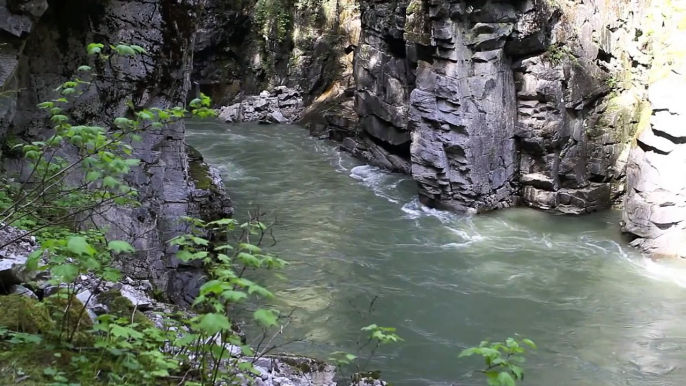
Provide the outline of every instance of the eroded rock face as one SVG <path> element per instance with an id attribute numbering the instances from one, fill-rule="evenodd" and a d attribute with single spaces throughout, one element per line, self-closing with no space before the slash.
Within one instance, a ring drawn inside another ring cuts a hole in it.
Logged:
<path id="1" fill-rule="evenodd" d="M 193 93 L 201 91 L 209 95 L 220 105 L 229 105 L 234 98 L 242 92 L 248 95 L 257 95 L 263 90 L 283 86 L 301 90 L 303 99 L 308 105 L 337 83 L 351 84 L 352 55 L 359 37 L 360 21 L 356 1 L 350 0 L 324 0 L 320 1 L 304 0 L 289 1 L 283 0 L 207 0 L 197 39 L 192 78 L 195 84 Z"/>
<path id="2" fill-rule="evenodd" d="M 464 0 L 448 2 L 414 0 L 407 2 L 362 2 L 363 37 L 355 58 L 356 99 L 355 108 L 360 118 L 355 143 L 370 142 L 373 146 L 411 162 L 411 173 L 418 182 L 423 203 L 464 212 L 476 212 L 510 206 L 520 201 L 529 206 L 573 214 L 586 213 L 620 204 L 625 188 L 625 170 L 630 141 L 639 121 L 640 110 L 645 103 L 644 74 L 647 67 L 646 56 L 639 48 L 640 22 L 645 14 L 646 2 L 619 5 L 609 2 L 594 4 L 576 0 L 552 2 L 543 0 L 491 1 Z"/>
<path id="3" fill-rule="evenodd" d="M 2 100 L 0 104 L 0 140 L 4 140 L 7 134 L 6 130 L 9 124 L 13 119 L 16 112 L 16 97 L 18 89 L 17 70 L 21 56 L 24 50 L 26 40 L 40 18 L 48 7 L 48 0 L 32 0 L 28 1 L 14 0 L 8 0 L 0 8 L 0 29 L 2 33 L 0 40 L 1 45 L 0 50 L 0 87 L 3 91 Z"/>
<path id="4" fill-rule="evenodd" d="M 683 101 L 686 87 L 686 61 L 683 54 L 686 50 L 686 29 L 680 24 L 679 17 L 686 9 L 686 2 L 663 4 L 658 9 L 663 18 L 647 20 L 647 26 L 656 24 L 661 26 L 648 42 L 654 57 L 649 79 L 648 96 L 650 108 L 643 111 L 640 128 L 628 159 L 627 174 L 628 190 L 623 218 L 623 230 L 635 238 L 632 243 L 643 251 L 655 257 L 686 257 L 686 151 L 686 105 Z"/>
<path id="5" fill-rule="evenodd" d="M 514 192 L 512 183 L 515 170 L 515 93 L 510 60 L 505 54 L 504 47 L 516 21 L 514 7 L 508 3 L 481 4 L 469 2 L 446 4 L 441 2 L 417 3 L 416 7 L 426 12 L 424 17 L 429 20 L 430 38 L 421 35 L 410 43 L 411 49 L 417 51 L 417 62 L 415 87 L 410 96 L 409 127 L 412 132 L 411 160 L 413 177 L 420 185 L 420 199 L 433 206 L 446 207 L 460 212 L 471 211 L 479 212 L 512 205 Z M 421 11 L 413 10 L 415 15 Z"/>
<path id="6" fill-rule="evenodd" d="M 638 26 L 636 18 L 609 3 L 594 5 L 577 2 L 568 2 L 560 7 L 537 7 L 535 2 L 528 1 L 522 4 L 514 40 L 508 44 L 507 51 L 513 55 L 526 57 L 515 62 L 513 67 L 517 92 L 517 127 L 515 135 L 520 149 L 519 174 L 522 201 L 530 206 L 542 209 L 554 209 L 564 213 L 579 214 L 606 208 L 619 201 L 624 190 L 625 168 L 629 142 L 636 127 L 635 111 L 639 108 L 643 96 L 640 88 L 632 89 L 631 85 L 619 85 L 623 63 L 632 59 L 623 48 L 631 45 Z M 528 34 L 529 43 L 524 44 L 521 39 Z M 612 87 L 615 95 L 609 95 Z"/>
<path id="7" fill-rule="evenodd" d="M 35 107 L 38 102 L 54 99 L 54 88 L 74 75 L 78 66 L 88 64 L 108 75 L 100 82 L 83 95 L 71 113 L 75 122 L 104 125 L 127 112 L 126 102 L 130 100 L 139 108 L 183 106 L 190 87 L 189 78 L 196 27 L 205 0 L 156 1 L 121 1 L 95 2 L 87 0 L 59 0 L 52 2 L 27 38 L 28 24 L 21 35 L 26 41 L 13 77 L 20 90 L 8 129 L 11 134 L 27 140 L 41 137 L 45 132 L 45 118 Z M 111 208 L 100 216 L 95 216 L 93 221 L 109 228 L 110 237 L 130 241 L 140 252 L 121 265 L 125 273 L 135 279 L 152 281 L 158 289 L 169 289 L 170 283 L 196 285 L 200 280 L 184 281 L 175 279 L 177 275 L 202 277 L 202 270 L 198 267 L 185 267 L 173 257 L 175 249 L 166 244 L 169 239 L 187 230 L 186 225 L 178 221 L 181 216 L 198 216 L 212 200 L 212 194 L 198 194 L 198 187 L 189 176 L 190 167 L 184 141 L 184 122 L 180 122 L 157 129 L 146 130 L 140 143 L 135 144 L 135 155 L 142 163 L 127 177 L 127 181 L 138 190 L 141 206 L 136 208 Z M 148 53 L 132 59 L 120 59 L 112 70 L 90 62 L 84 47 L 93 41 L 107 45 L 122 42 L 142 46 Z M 173 298 L 182 303 L 179 293 L 197 290 L 183 287 L 168 291 Z M 15 12 L 9 4 L 4 11 Z M 20 2 L 26 5 L 40 2 Z M 226 208 L 226 203 L 218 205 Z"/>

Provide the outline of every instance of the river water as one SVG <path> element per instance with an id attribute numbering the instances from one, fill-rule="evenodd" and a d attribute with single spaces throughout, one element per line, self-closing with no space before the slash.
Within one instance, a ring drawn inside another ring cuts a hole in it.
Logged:
<path id="1" fill-rule="evenodd" d="M 686 270 L 678 263 L 656 263 L 643 259 L 626 246 L 618 231 L 618 213 L 610 211 L 583 217 L 557 216 L 523 208 L 498 211 L 475 217 L 463 217 L 422 207 L 417 202 L 414 183 L 405 176 L 385 173 L 338 152 L 334 144 L 309 138 L 306 131 L 296 126 L 244 124 L 236 125 L 206 122 L 188 124 L 188 142 L 202 152 L 207 161 L 220 169 L 239 217 L 256 206 L 279 220 L 275 235 L 278 242 L 271 250 L 291 263 L 283 272 L 285 280 L 270 279 L 269 288 L 276 291 L 280 309 L 294 314 L 285 331 L 286 339 L 303 339 L 283 349 L 323 358 L 337 349 L 355 352 L 360 328 L 371 323 L 396 327 L 404 342 L 381 348 L 367 367 L 382 370 L 383 377 L 399 386 L 450 385 L 486 385 L 484 380 L 468 373 L 479 368 L 481 361 L 456 358 L 460 351 L 485 339 L 500 340 L 519 334 L 536 342 L 540 349 L 527 357 L 525 385 L 540 386 L 575 385 L 684 386 L 686 375 Z M 368 305 L 375 299 L 372 313 Z"/>

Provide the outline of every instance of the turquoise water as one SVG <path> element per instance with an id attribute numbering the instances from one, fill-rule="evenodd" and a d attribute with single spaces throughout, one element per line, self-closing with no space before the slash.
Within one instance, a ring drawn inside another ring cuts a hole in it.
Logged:
<path id="1" fill-rule="evenodd" d="M 557 216 L 523 208 L 498 211 L 476 217 L 463 217 L 422 207 L 417 201 L 415 184 L 405 176 L 388 174 L 337 152 L 335 144 L 313 140 L 298 126 L 245 124 L 231 125 L 204 122 L 188 124 L 188 142 L 202 152 L 208 161 L 220 169 L 233 200 L 237 217 L 256 207 L 279 221 L 275 231 L 277 244 L 271 249 L 291 263 L 284 272 L 288 280 L 274 280 L 269 286 L 277 292 L 280 309 L 293 314 L 283 340 L 299 340 L 282 349 L 325 358 L 335 350 L 356 351 L 359 328 L 371 323 L 397 327 L 405 342 L 381 348 L 367 367 L 382 370 L 384 378 L 402 386 L 445 385 L 485 385 L 485 380 L 468 374 L 482 364 L 477 360 L 456 359 L 460 351 L 485 339 L 504 339 L 517 333 L 536 341 L 540 350 L 528 358 L 524 385 L 542 386 L 561 385 L 683 386 L 686 382 L 686 289 L 682 288 L 683 268 L 679 263 L 658 264 L 643 259 L 625 245 L 617 229 L 618 213 L 610 211 L 583 217 Z M 371 314 L 368 307 L 375 298 Z"/>

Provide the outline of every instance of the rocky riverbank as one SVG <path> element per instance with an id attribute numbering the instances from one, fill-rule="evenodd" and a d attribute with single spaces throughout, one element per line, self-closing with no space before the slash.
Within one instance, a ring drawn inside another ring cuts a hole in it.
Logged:
<path id="1" fill-rule="evenodd" d="M 71 307 L 77 314 L 84 309 L 84 327 L 98 323 L 98 317 L 107 314 L 131 319 L 139 323 L 153 323 L 159 327 L 163 326 L 163 320 L 171 315 L 182 313 L 189 319 L 192 315 L 190 311 L 154 299 L 155 290 L 149 280 L 137 280 L 126 276 L 116 282 L 106 282 L 89 275 L 81 275 L 69 286 L 51 284 L 49 271 L 43 270 L 30 271 L 26 265 L 30 254 L 39 249 L 35 237 L 26 235 L 26 231 L 6 225 L 0 231 L 0 261 L 0 308 L 6 311 L 0 316 L 0 326 L 32 333 L 49 333 L 44 330 L 54 322 L 42 312 L 44 304 L 49 304 L 57 293 L 63 290 L 76 293 Z M 257 375 L 253 383 L 259 386 L 336 386 L 336 367 L 316 359 L 285 354 L 268 354 L 257 357 L 245 356 L 239 346 L 229 345 L 227 350 L 235 358 L 254 365 Z M 363 377 L 354 381 L 354 386 L 382 386 L 386 383 L 377 379 Z M 245 385 L 253 384 L 247 380 L 253 377 L 245 374 Z M 45 266 L 46 260 L 40 260 L 38 267 Z M 192 331 L 179 332 L 180 337 Z"/>
<path id="2" fill-rule="evenodd" d="M 217 111 L 218 118 L 228 123 L 237 122 L 258 122 L 267 124 L 272 123 L 277 123 L 281 124 L 292 123 L 300 118 L 304 107 L 303 100 L 299 91 L 283 86 L 278 86 L 269 91 L 263 91 L 258 95 L 250 95 L 246 96 L 242 94 L 236 97 L 233 104 L 219 108 Z"/>

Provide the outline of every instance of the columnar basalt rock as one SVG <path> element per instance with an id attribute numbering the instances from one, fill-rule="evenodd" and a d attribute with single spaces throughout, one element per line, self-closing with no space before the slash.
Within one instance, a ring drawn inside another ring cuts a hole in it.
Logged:
<path id="1" fill-rule="evenodd" d="M 624 188 L 625 168 L 629 143 L 638 123 L 635 112 L 640 108 L 644 93 L 640 86 L 624 80 L 627 76 L 627 66 L 634 58 L 625 48 L 635 45 L 633 39 L 640 25 L 640 14 L 623 7 L 608 3 L 592 5 L 571 1 L 536 9 L 525 3 L 517 27 L 528 32 L 533 29 L 522 24 L 524 20 L 538 20 L 548 40 L 532 39 L 536 44 L 521 45 L 516 38 L 507 51 L 514 55 L 528 55 L 514 64 L 518 106 L 517 129 L 516 133 L 521 153 L 519 166 L 522 198 L 525 204 L 542 209 L 555 209 L 564 213 L 580 214 L 609 207 L 613 203 L 620 203 Z"/>
<path id="2" fill-rule="evenodd" d="M 506 42 L 513 30 L 516 17 L 515 8 L 509 3 L 487 3 L 483 5 L 473 2 L 444 3 L 432 0 L 427 8 L 431 34 L 430 45 L 424 47 L 422 38 L 414 42 L 417 55 L 417 65 L 415 87 L 410 96 L 409 128 L 412 132 L 411 160 L 413 178 L 419 182 L 421 200 L 433 206 L 445 207 L 462 212 L 473 211 L 479 212 L 513 205 L 514 187 L 512 183 L 515 172 L 515 93 L 510 60 L 504 52 Z"/>
<path id="3" fill-rule="evenodd" d="M 640 82 L 647 63 L 635 38 L 640 32 L 641 9 L 646 4 L 590 4 L 575 0 L 461 1 L 443 2 L 413 0 L 409 3 L 363 2 L 363 25 L 362 42 L 355 56 L 356 106 L 360 119 L 358 136 L 379 147 L 410 159 L 413 178 L 419 182 L 420 195 L 425 203 L 460 211 L 476 212 L 510 206 L 520 200 L 530 206 L 573 214 L 586 213 L 620 203 L 625 187 L 625 169 L 629 144 L 639 121 L 639 112 L 646 98 Z M 411 143 L 409 154 L 402 151 Z"/>
<path id="4" fill-rule="evenodd" d="M 386 154 L 394 155 L 399 158 L 409 158 L 410 132 L 407 124 L 409 108 L 409 97 L 414 84 L 414 72 L 412 60 L 407 54 L 404 37 L 405 15 L 408 1 L 394 1 L 392 2 L 363 2 L 361 6 L 362 33 L 360 44 L 357 49 L 354 60 L 355 98 L 354 108 L 359 116 L 358 147 L 366 149 L 363 154 L 368 154 L 371 163 L 386 167 L 395 171 L 408 172 L 410 168 L 397 162 L 389 163 Z M 374 157 L 377 153 L 382 157 Z"/>

